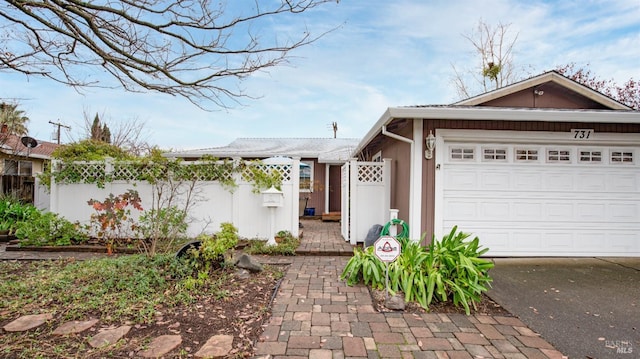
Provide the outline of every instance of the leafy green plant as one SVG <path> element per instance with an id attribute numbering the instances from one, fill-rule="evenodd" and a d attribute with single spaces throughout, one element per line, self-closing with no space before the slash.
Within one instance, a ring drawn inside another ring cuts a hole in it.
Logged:
<path id="1" fill-rule="evenodd" d="M 462 305 L 466 313 L 470 313 L 469 303 L 473 305 L 481 300 L 480 295 L 489 289 L 492 279 L 488 274 L 489 269 L 493 268 L 494 264 L 490 261 L 479 257 L 486 253 L 489 249 L 480 249 L 478 236 L 468 242 L 469 234 L 457 231 L 456 225 L 448 235 L 444 236 L 441 241 L 434 241 L 429 247 L 429 255 L 426 260 L 428 292 L 427 303 L 430 303 L 433 296 L 442 301 L 452 300 L 454 305 Z"/>
<path id="2" fill-rule="evenodd" d="M 220 224 L 221 230 L 213 236 L 204 234 L 199 236 L 196 238 L 202 242 L 198 250 L 198 253 L 194 253 L 202 264 L 203 263 L 207 269 L 212 262 L 216 265 L 223 266 L 225 262 L 225 258 L 224 255 L 234 248 L 238 241 L 237 228 L 230 223 L 226 222 Z"/>
<path id="3" fill-rule="evenodd" d="M 78 223 L 75 224 L 56 214 L 50 212 L 44 213 L 37 211 L 30 216 L 28 221 L 19 222 L 15 234 L 20 241 L 19 246 L 43 246 L 47 245 L 62 246 L 82 243 L 88 240 L 88 236 Z"/>
<path id="4" fill-rule="evenodd" d="M 174 240 L 185 235 L 188 227 L 186 220 L 186 212 L 175 206 L 171 206 L 166 208 L 154 209 L 145 212 L 140 216 L 136 230 L 142 239 L 141 243 L 146 254 L 152 256 L 162 249 L 169 250 Z M 159 248 L 161 243 L 163 248 Z"/>
<path id="5" fill-rule="evenodd" d="M 250 254 L 258 254 L 277 255 L 292 256 L 296 254 L 296 250 L 300 243 L 299 238 L 293 236 L 291 232 L 283 230 L 278 232 L 276 236 L 280 237 L 280 241 L 275 243 L 277 245 L 268 245 L 266 240 L 258 240 L 260 239 L 249 240 L 248 245 L 245 251 Z"/>
<path id="6" fill-rule="evenodd" d="M 364 249 L 355 248 L 353 257 L 349 260 L 342 273 L 341 278 L 346 280 L 348 285 L 353 285 L 363 281 L 365 285 L 369 285 L 373 288 L 380 289 L 384 288 L 385 284 L 385 265 L 374 253 L 374 247 L 371 246 Z M 391 290 L 398 287 L 397 282 L 389 286 Z"/>
<path id="7" fill-rule="evenodd" d="M 389 289 L 394 292 L 400 291 L 404 293 L 406 301 L 415 301 L 426 309 L 435 299 L 444 302 L 451 300 L 454 305 L 464 307 L 466 313 L 470 315 L 470 307 L 481 300 L 481 294 L 489 289 L 492 280 L 487 272 L 494 266 L 491 261 L 479 258 L 489 250 L 480 248 L 479 239 L 468 240 L 469 234 L 457 231 L 455 226 L 450 233 L 446 235 L 439 241 L 435 239 L 428 247 L 422 247 L 418 242 L 408 241 L 402 248 L 401 254 L 394 262 L 389 264 Z M 356 249 L 353 256 L 346 265 L 341 276 L 349 286 L 361 282 L 381 290 L 385 284 L 385 265 L 374 253 L 374 247 L 369 247 L 363 250 Z"/>
<path id="8" fill-rule="evenodd" d="M 252 192 L 257 194 L 272 187 L 276 188 L 277 190 L 281 190 L 282 184 L 282 174 L 277 168 L 270 168 L 267 172 L 267 167 L 263 166 L 260 161 L 255 161 L 247 166 L 246 171 L 242 172 L 243 178 L 247 181 L 252 183 Z"/>
<path id="9" fill-rule="evenodd" d="M 18 223 L 29 220 L 32 215 L 38 212 L 37 208 L 30 204 L 24 204 L 19 199 L 14 196 L 9 195 L 0 196 L 0 222 L 4 230 L 8 230 L 13 234 L 17 228 Z"/>

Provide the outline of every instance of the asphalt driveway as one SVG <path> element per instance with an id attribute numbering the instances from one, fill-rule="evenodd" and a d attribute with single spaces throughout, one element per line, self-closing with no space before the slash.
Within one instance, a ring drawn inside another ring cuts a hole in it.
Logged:
<path id="1" fill-rule="evenodd" d="M 640 258 L 495 258 L 496 267 L 489 272 L 494 279 L 493 288 L 488 292 L 489 296 L 523 321 L 533 330 L 539 333 L 557 349 L 570 358 L 640 358 Z"/>

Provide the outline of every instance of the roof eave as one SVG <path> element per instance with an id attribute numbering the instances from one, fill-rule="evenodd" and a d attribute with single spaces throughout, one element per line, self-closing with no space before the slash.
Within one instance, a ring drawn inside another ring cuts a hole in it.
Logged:
<path id="1" fill-rule="evenodd" d="M 537 86 L 550 81 L 557 83 L 595 102 L 614 110 L 632 110 L 632 108 L 621 103 L 599 92 L 570 79 L 554 71 L 553 71 L 519 82 L 467 99 L 458 102 L 453 105 L 475 106 L 533 87 Z"/>
<path id="2" fill-rule="evenodd" d="M 395 119 L 465 120 L 480 121 L 488 120 L 509 121 L 531 121 L 554 122 L 574 122 L 593 123 L 600 122 L 623 123 L 640 123 L 640 111 L 596 110 L 558 110 L 525 108 L 521 109 L 515 108 L 467 107 L 392 107 L 387 109 L 358 145 L 353 153 L 355 155 L 362 151 L 367 144 L 380 132 L 382 127 Z"/>

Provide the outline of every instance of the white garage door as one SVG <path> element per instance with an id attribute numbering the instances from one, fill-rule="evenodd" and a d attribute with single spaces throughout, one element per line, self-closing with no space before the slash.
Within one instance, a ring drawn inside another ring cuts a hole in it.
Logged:
<path id="1" fill-rule="evenodd" d="M 479 236 L 482 246 L 490 248 L 489 256 L 640 256 L 640 147 L 581 143 L 576 144 L 494 143 L 475 144 L 449 141 L 443 143 L 447 153 L 441 157 L 442 173 L 438 177 L 441 182 L 436 192 L 442 209 L 440 225 L 444 233 L 457 224 L 460 230 Z"/>

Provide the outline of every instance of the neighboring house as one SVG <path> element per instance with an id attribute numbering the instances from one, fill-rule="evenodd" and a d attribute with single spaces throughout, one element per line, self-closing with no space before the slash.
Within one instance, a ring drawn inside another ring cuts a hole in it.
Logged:
<path id="1" fill-rule="evenodd" d="M 47 203 L 46 197 L 40 201 L 36 198 L 38 193 L 35 189 L 36 175 L 43 172 L 45 164 L 51 157 L 52 152 L 59 146 L 54 143 L 37 140 L 37 146 L 33 148 L 27 148 L 21 141 L 22 137 L 10 134 L 0 133 L 0 167 L 2 172 L 1 181 L 1 189 L 3 194 L 16 196 L 28 203 L 33 203 L 37 205 L 41 202 L 43 205 Z"/>
<path id="2" fill-rule="evenodd" d="M 313 208 L 316 215 L 340 212 L 341 188 L 341 177 L 340 166 L 346 161 L 359 142 L 359 139 L 330 138 L 238 138 L 227 146 L 211 148 L 167 153 L 166 157 L 180 158 L 187 160 L 197 160 L 207 155 L 222 159 L 242 159 L 249 160 L 258 159 L 262 160 L 274 157 L 287 157 L 300 159 L 300 212 L 301 216 L 305 207 L 309 209 Z"/>
<path id="3" fill-rule="evenodd" d="M 640 256 L 640 113 L 604 95 L 552 71 L 451 105 L 388 108 L 359 144 L 353 155 L 366 161 L 382 158 L 391 160 L 390 204 L 410 226 L 411 237 L 417 239 L 425 232 L 428 242 L 434 233 L 439 238 L 456 225 L 463 231 L 479 236 L 483 246 L 490 248 L 490 256 Z M 435 145 L 431 159 L 426 146 L 428 141 Z"/>

